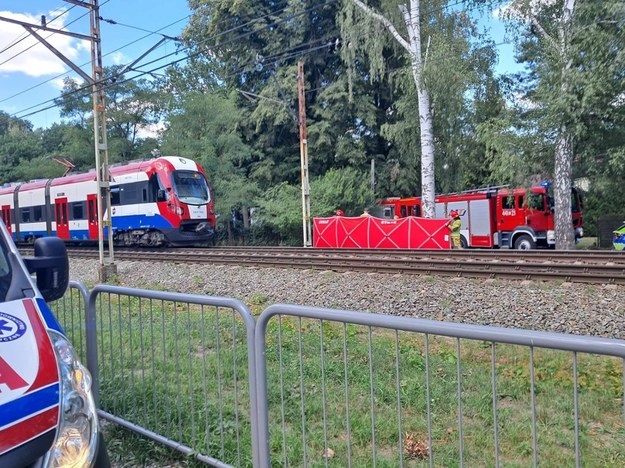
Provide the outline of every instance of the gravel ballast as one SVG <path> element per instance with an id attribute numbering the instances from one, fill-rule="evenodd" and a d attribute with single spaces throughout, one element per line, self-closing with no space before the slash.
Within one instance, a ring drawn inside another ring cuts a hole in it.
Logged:
<path id="1" fill-rule="evenodd" d="M 263 308 L 275 303 L 284 303 L 352 310 L 466 323 L 579 334 L 625 339 L 625 288 L 612 285 L 591 285 L 572 283 L 497 280 L 354 273 L 213 265 L 177 264 L 119 261 L 117 265 L 120 286 L 239 298 L 247 303 L 262 304 Z M 98 261 L 74 258 L 71 262 L 70 278 L 90 286 L 97 282 Z"/>

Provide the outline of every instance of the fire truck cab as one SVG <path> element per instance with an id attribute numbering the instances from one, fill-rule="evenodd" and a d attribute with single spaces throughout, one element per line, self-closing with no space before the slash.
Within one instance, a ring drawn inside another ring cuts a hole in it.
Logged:
<path id="1" fill-rule="evenodd" d="M 464 247 L 499 248 L 512 248 L 522 250 L 528 250 L 540 247 L 555 247 L 553 200 L 549 192 L 549 184 L 526 189 L 522 188 L 510 189 L 506 187 L 492 187 L 451 194 L 436 196 L 435 217 L 446 218 L 453 209 L 460 213 L 462 222 L 461 241 Z M 378 203 L 382 209 L 382 216 L 386 218 L 413 216 L 421 216 L 422 211 L 421 200 L 417 197 L 409 198 L 387 198 Z M 572 220 L 575 230 L 576 238 L 583 237 L 581 197 L 576 188 L 572 190 Z"/>

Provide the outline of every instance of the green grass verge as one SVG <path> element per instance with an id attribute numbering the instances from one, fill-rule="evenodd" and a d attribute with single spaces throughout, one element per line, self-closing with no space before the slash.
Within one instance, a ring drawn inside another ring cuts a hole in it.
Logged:
<path id="1" fill-rule="evenodd" d="M 276 317 L 270 321 L 267 334 L 268 395 L 272 465 L 304 466 L 304 459 L 309 465 L 358 466 L 399 466 L 402 458 L 406 466 L 428 466 L 430 452 L 436 466 L 460 466 L 461 456 L 465 466 L 496 466 L 495 432 L 498 438 L 500 463 L 505 466 L 531 466 L 534 457 L 530 354 L 527 348 L 509 345 L 496 345 L 497 432 L 494 421 L 490 343 L 461 340 L 459 355 L 456 340 L 420 335 L 337 323 Z M 101 407 L 105 410 L 235 466 L 251 466 L 251 426 L 245 326 L 232 311 L 104 295 L 98 317 Z M 616 359 L 578 354 L 578 367 L 580 449 L 583 466 L 621 466 L 625 456 L 625 433 L 623 425 L 623 362 Z M 573 465 L 575 458 L 575 431 L 572 353 L 534 349 L 537 455 L 541 466 Z M 135 436 L 128 439 L 128 431 L 109 425 L 106 431 L 112 459 L 125 466 L 142 466 L 147 462 L 164 465 L 196 466 L 197 462 Z M 428 451 L 426 368 L 429 368 L 432 445 Z M 461 365 L 462 439 L 458 419 L 458 359 Z M 410 441 L 416 441 L 422 450 L 415 450 Z"/>

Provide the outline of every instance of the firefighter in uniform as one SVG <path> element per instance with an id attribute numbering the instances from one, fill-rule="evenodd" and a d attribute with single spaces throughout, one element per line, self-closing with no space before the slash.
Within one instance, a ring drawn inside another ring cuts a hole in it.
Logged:
<path id="1" fill-rule="evenodd" d="M 449 214 L 452 218 L 447 225 L 447 226 L 450 231 L 451 241 L 451 245 L 452 249 L 462 249 L 461 241 L 460 236 L 461 222 L 460 215 L 457 210 L 452 210 Z"/>

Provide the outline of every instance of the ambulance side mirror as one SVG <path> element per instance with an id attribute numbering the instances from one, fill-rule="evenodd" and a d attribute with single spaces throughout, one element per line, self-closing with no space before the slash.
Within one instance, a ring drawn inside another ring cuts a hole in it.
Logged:
<path id="1" fill-rule="evenodd" d="M 64 295 L 69 283 L 69 262 L 65 244 L 61 239 L 52 237 L 44 237 L 36 240 L 34 244 L 34 257 L 24 259 L 28 270 L 36 275 L 37 282 L 37 286 L 39 290 L 46 302 L 51 302 L 60 299 Z"/>

